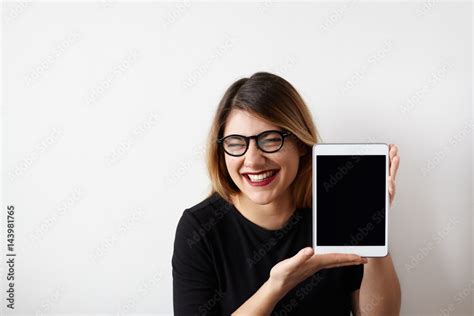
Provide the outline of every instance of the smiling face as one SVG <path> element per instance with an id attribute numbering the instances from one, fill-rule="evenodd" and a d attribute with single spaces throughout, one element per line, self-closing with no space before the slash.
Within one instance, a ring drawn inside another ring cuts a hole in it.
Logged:
<path id="1" fill-rule="evenodd" d="M 289 187 L 295 178 L 299 167 L 299 158 L 303 153 L 299 151 L 294 138 L 291 136 L 285 138 L 283 146 L 279 151 L 272 153 L 266 153 L 257 148 L 255 139 L 250 140 L 248 151 L 243 156 L 235 157 L 225 154 L 225 162 L 230 176 L 241 192 L 241 197 L 256 204 L 263 205 L 271 203 L 281 203 L 284 199 L 287 203 L 290 196 Z M 278 126 L 274 125 L 254 116 L 248 112 L 240 110 L 232 110 L 227 119 L 223 136 L 234 134 L 249 136 L 256 135 L 264 131 L 271 130 L 283 130 Z M 277 172 L 269 179 L 258 182 L 259 178 L 265 177 L 272 174 L 264 173 L 251 181 L 250 177 L 245 173 L 259 173 L 270 170 Z"/>

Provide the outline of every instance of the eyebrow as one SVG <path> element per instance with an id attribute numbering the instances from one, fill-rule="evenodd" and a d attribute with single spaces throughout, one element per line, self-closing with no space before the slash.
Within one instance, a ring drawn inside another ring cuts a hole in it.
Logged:
<path id="1" fill-rule="evenodd" d="M 263 130 L 257 133 L 251 134 L 252 135 L 247 134 L 233 133 L 224 134 L 224 136 L 223 137 L 231 135 L 249 136 L 253 136 L 258 135 L 264 132 L 269 131 L 275 131 L 285 132 L 285 130 L 281 128 L 272 128 L 264 130 Z"/>

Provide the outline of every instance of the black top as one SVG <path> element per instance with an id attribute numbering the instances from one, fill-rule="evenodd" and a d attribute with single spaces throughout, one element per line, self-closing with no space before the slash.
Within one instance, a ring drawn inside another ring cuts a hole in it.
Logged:
<path id="1" fill-rule="evenodd" d="M 276 230 L 267 230 L 255 224 L 243 216 L 236 208 L 218 195 L 214 194 L 193 207 L 184 210 L 177 226 L 172 261 L 174 315 L 229 315 L 233 312 L 255 293 L 268 278 L 271 268 L 280 261 L 293 256 L 304 247 L 312 246 L 312 215 L 311 208 L 302 208 L 295 211 L 283 228 Z M 351 299 L 351 292 L 360 288 L 363 275 L 363 264 L 321 270 L 298 285 L 277 303 L 272 315 L 350 315 Z"/>

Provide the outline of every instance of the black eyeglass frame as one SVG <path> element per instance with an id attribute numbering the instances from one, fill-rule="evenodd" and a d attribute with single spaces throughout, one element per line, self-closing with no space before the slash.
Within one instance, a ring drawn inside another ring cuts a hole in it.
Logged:
<path id="1" fill-rule="evenodd" d="M 278 151 L 283 147 L 284 143 L 286 137 L 291 135 L 293 134 L 289 131 L 283 130 L 284 131 L 278 130 L 268 130 L 260 133 L 256 135 L 251 136 L 247 136 L 236 134 L 231 134 L 216 140 L 217 143 L 222 145 L 222 147 L 227 154 L 234 157 L 239 157 L 244 155 L 248 150 L 250 142 L 251 139 L 255 139 L 256 141 L 257 148 L 266 153 L 273 153 Z M 279 133 L 282 138 L 281 144 L 279 148 L 275 150 L 269 151 L 267 151 L 260 147 L 258 139 L 263 135 L 267 134 L 273 132 Z M 225 146 L 223 146 L 224 140 L 230 137 L 236 137 L 234 136 L 242 137 L 245 141 L 246 143 L 246 147 L 243 153 L 238 155 L 232 154 L 226 151 Z"/>

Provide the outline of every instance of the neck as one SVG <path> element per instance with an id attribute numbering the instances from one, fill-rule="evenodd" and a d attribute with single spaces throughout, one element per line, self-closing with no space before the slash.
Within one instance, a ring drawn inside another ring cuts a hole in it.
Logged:
<path id="1" fill-rule="evenodd" d="M 249 220 L 259 226 L 266 229 L 271 230 L 281 229 L 286 223 L 296 209 L 294 201 L 290 198 L 289 189 L 288 193 L 267 204 L 257 204 L 241 193 L 232 199 L 235 206 L 240 213 Z"/>

